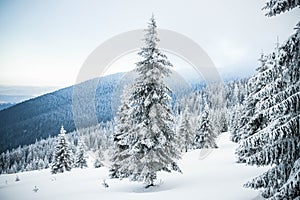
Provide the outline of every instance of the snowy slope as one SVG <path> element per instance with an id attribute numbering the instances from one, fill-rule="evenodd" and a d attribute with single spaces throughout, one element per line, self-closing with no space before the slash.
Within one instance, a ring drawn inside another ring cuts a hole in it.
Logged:
<path id="1" fill-rule="evenodd" d="M 267 169 L 253 167 L 235 163 L 234 151 L 237 144 L 230 142 L 228 133 L 223 133 L 218 140 L 219 149 L 213 150 L 205 159 L 200 159 L 200 150 L 191 151 L 184 155 L 179 164 L 184 174 L 175 173 L 159 173 L 159 186 L 148 189 L 144 189 L 142 183 L 130 182 L 127 180 L 114 180 L 108 179 L 108 169 L 105 167 L 98 169 L 89 168 L 87 169 L 73 169 L 72 171 L 61 174 L 51 175 L 49 170 L 26 172 L 17 174 L 21 180 L 15 183 L 16 174 L 4 175 L 0 175 L 0 200 L 59 200 L 57 199 L 65 200 L 92 200 L 107 199 L 111 200 L 160 199 L 164 200 L 169 199 L 201 199 L 205 200 L 210 199 L 223 199 L 234 200 L 259 199 L 259 193 L 250 189 L 246 189 L 242 187 L 243 183 Z M 108 189 L 102 186 L 103 179 L 107 179 Z M 32 191 L 36 185 L 39 190 L 36 192 Z"/>

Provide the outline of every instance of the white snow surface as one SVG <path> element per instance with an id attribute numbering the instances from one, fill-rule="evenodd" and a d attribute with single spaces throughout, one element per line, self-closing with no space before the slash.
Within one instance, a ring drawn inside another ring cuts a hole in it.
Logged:
<path id="1" fill-rule="evenodd" d="M 0 175 L 0 200 L 7 200 L 84 200 L 134 200 L 146 199 L 153 200 L 158 199 L 165 200 L 169 199 L 176 200 L 174 199 L 221 200 L 245 200 L 260 199 L 259 191 L 243 188 L 243 184 L 248 180 L 264 172 L 267 168 L 248 166 L 236 163 L 234 152 L 237 145 L 229 140 L 229 133 L 224 133 L 219 136 L 217 144 L 220 148 L 213 150 L 205 159 L 200 159 L 201 150 L 193 150 L 183 155 L 182 159 L 178 163 L 184 174 L 176 172 L 168 173 L 162 172 L 158 173 L 158 186 L 145 189 L 143 184 L 138 182 L 131 182 L 126 179 L 120 180 L 108 178 L 108 168 L 104 167 L 100 168 L 72 169 L 72 171 L 59 174 L 52 175 L 49 169 L 38 171 L 25 172 L 16 174 L 6 174 Z M 102 184 L 104 180 L 110 186 L 106 189 Z M 17 174 L 21 181 L 15 181 Z M 39 188 L 37 192 L 32 191 L 35 187 Z"/>

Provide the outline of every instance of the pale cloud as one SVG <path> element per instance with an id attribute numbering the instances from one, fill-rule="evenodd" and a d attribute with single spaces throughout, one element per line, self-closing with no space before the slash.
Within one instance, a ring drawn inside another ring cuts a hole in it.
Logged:
<path id="1" fill-rule="evenodd" d="M 71 1 L 30 1 L 0 1 L 0 84 L 27 85 L 58 85 L 65 86 L 74 84 L 81 66 L 90 53 L 103 42 L 115 35 L 131 30 L 145 28 L 148 20 L 153 12 L 156 16 L 158 27 L 165 29 L 169 29 L 185 35 L 195 41 L 206 51 L 222 74 L 226 74 L 234 76 L 248 76 L 253 73 L 257 65 L 257 60 L 262 49 L 266 52 L 273 50 L 276 37 L 279 36 L 280 41 L 285 40 L 293 32 L 293 28 L 299 20 L 299 9 L 271 18 L 265 17 L 261 10 L 265 1 L 233 0 L 197 0 L 177 1 L 171 0 L 161 1 L 157 0 L 149 1 Z M 106 73 L 112 73 L 120 71 L 127 71 L 132 68 L 139 57 L 130 55 L 116 61 Z M 192 67 L 182 61 L 174 59 L 173 64 L 180 70 Z M 190 70 L 181 70 L 182 75 Z"/>

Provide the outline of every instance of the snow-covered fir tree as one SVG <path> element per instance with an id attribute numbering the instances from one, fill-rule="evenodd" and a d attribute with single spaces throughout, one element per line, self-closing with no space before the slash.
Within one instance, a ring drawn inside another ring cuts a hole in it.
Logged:
<path id="1" fill-rule="evenodd" d="M 132 90 L 132 94 L 130 98 L 131 104 L 131 116 L 133 123 L 132 129 L 130 134 L 131 138 L 125 137 L 124 144 L 127 144 L 130 148 L 121 153 L 127 157 L 120 162 L 121 167 L 121 171 L 127 171 L 131 180 L 136 181 L 143 181 L 149 187 L 154 185 L 157 178 L 157 171 L 163 171 L 179 170 L 175 160 L 180 159 L 180 152 L 177 147 L 176 138 L 174 131 L 173 118 L 173 114 L 169 104 L 171 99 L 169 95 L 171 92 L 170 88 L 164 83 L 164 78 L 170 75 L 171 71 L 168 67 L 172 65 L 167 58 L 157 47 L 159 40 L 157 34 L 155 18 L 152 16 L 146 30 L 145 39 L 145 45 L 138 54 L 144 59 L 137 63 L 137 70 L 138 76 L 135 80 Z"/>
<path id="2" fill-rule="evenodd" d="M 264 128 L 268 122 L 268 116 L 263 116 L 261 113 L 261 109 L 257 106 L 260 101 L 266 98 L 264 91 L 268 89 L 268 85 L 272 84 L 274 80 L 274 75 L 272 71 L 274 65 L 276 65 L 276 61 L 277 57 L 275 53 L 268 56 L 261 55 L 260 61 L 261 65 L 256 69 L 257 73 L 256 75 L 249 79 L 248 84 L 249 94 L 243 106 L 244 107 L 242 111 L 241 118 L 239 121 L 238 128 L 235 138 L 237 141 L 244 140 L 256 133 L 258 131 Z M 251 154 L 260 150 L 258 146 L 251 148 L 247 148 L 243 147 L 242 142 L 237 149 L 236 153 L 238 157 L 238 162 L 246 162 L 245 157 Z"/>
<path id="3" fill-rule="evenodd" d="M 248 130 L 254 127 L 250 124 L 251 118 L 255 116 L 256 112 L 256 105 L 260 98 L 264 98 L 261 94 L 261 90 L 269 83 L 273 81 L 272 79 L 268 78 L 269 77 L 270 77 L 271 70 L 270 70 L 275 63 L 275 59 L 276 55 L 274 53 L 273 55 L 268 57 L 262 53 L 260 58 L 259 59 L 260 65 L 257 69 L 256 67 L 257 74 L 252 77 L 248 80 L 248 90 L 249 94 L 246 99 L 241 109 L 241 117 L 237 126 L 239 127 L 239 139 L 243 138 L 243 139 L 251 135 L 253 131 Z M 256 125 L 257 128 L 260 125 Z"/>
<path id="4" fill-rule="evenodd" d="M 299 199 L 300 193 L 300 169 L 299 165 L 300 159 L 300 139 L 299 135 L 300 131 L 300 22 L 296 27 L 296 31 L 279 49 L 278 59 L 272 67 L 269 74 L 272 77 L 266 77 L 273 80 L 263 88 L 260 94 L 266 98 L 260 98 L 256 106 L 261 118 L 266 118 L 269 120 L 263 126 L 249 137 L 241 141 L 240 148 L 248 149 L 255 149 L 249 152 L 244 158 L 247 164 L 261 166 L 268 165 L 272 166 L 269 170 L 245 184 L 246 187 L 250 187 L 256 189 L 262 189 L 262 196 L 273 200 L 282 199 Z M 294 3 L 286 4 L 283 7 L 275 5 L 280 5 L 284 2 L 297 2 L 299 7 L 299 1 L 277 1 L 271 0 L 268 9 L 270 9 L 270 15 L 274 15 L 296 7 Z"/>
<path id="5" fill-rule="evenodd" d="M 300 1 L 298 0 L 270 0 L 266 2 L 264 9 L 268 10 L 269 11 L 265 14 L 268 16 L 274 16 L 279 14 L 283 12 L 285 12 L 297 7 L 299 8 L 300 6 Z"/>
<path id="6" fill-rule="evenodd" d="M 206 107 L 200 121 L 199 126 L 196 131 L 196 135 L 194 141 L 194 148 L 198 149 L 207 148 L 217 148 L 217 144 L 216 144 L 215 140 L 217 136 L 214 132 L 212 128 L 211 123 L 209 120 L 209 114 L 208 107 Z"/>
<path id="7" fill-rule="evenodd" d="M 77 148 L 75 157 L 74 166 L 78 168 L 83 168 L 87 167 L 87 163 L 86 156 L 85 147 L 84 143 L 80 140 L 79 140 Z"/>
<path id="8" fill-rule="evenodd" d="M 53 155 L 53 160 L 51 168 L 51 172 L 54 174 L 58 173 L 62 173 L 65 171 L 70 171 L 72 167 L 72 163 L 73 159 L 72 158 L 72 154 L 69 148 L 68 142 L 65 134 L 66 132 L 62 125 L 60 132 L 57 144 L 55 148 L 54 157 Z"/>
<path id="9" fill-rule="evenodd" d="M 115 128 L 113 137 L 114 143 L 114 149 L 112 159 L 111 157 L 112 164 L 110 168 L 110 177 L 113 178 L 123 178 L 128 177 L 129 173 L 127 173 L 124 169 L 121 173 L 120 170 L 122 160 L 129 156 L 124 151 L 129 149 L 129 142 L 132 126 L 132 122 L 130 112 L 131 112 L 129 99 L 130 89 L 129 87 L 124 87 L 123 92 L 121 98 L 121 103 L 119 109 L 115 118 Z"/>
<path id="10" fill-rule="evenodd" d="M 194 136 L 194 131 L 191 124 L 191 118 L 190 114 L 188 107 L 186 107 L 181 116 L 180 120 L 179 124 L 180 123 L 179 127 L 177 131 L 179 145 L 181 150 L 185 151 L 186 152 L 187 152 L 189 148 L 190 150 L 192 147 Z"/>
<path id="11" fill-rule="evenodd" d="M 239 133 L 239 127 L 241 116 L 242 106 L 240 105 L 235 105 L 231 111 L 230 124 L 231 141 L 236 142 L 237 142 L 241 139 L 241 135 Z"/>
<path id="12" fill-rule="evenodd" d="M 213 129 L 216 134 L 220 134 L 222 132 L 226 132 L 228 129 L 228 124 L 226 114 L 227 113 L 226 108 L 227 103 L 226 100 L 225 88 L 223 84 L 221 83 L 210 83 L 207 87 L 206 89 L 207 93 L 207 99 L 205 104 L 203 105 L 208 105 L 210 109 L 211 123 L 214 124 Z"/>
<path id="13" fill-rule="evenodd" d="M 234 105 L 238 105 L 240 102 L 240 94 L 238 93 L 240 93 L 237 83 L 236 84 L 235 82 L 233 91 L 232 104 Z"/>
<path id="14" fill-rule="evenodd" d="M 41 170 L 45 168 L 45 162 L 41 159 L 39 159 L 37 165 L 38 170 Z"/>
<path id="15" fill-rule="evenodd" d="M 94 163 L 94 167 L 97 168 L 99 168 L 103 166 L 104 166 L 103 161 L 104 161 L 104 157 L 103 150 L 101 149 L 99 149 L 96 153 L 95 157 L 96 156 Z"/>
<path id="16" fill-rule="evenodd" d="M 210 111 L 210 118 L 211 124 L 214 124 L 213 128 L 214 132 L 218 135 L 223 132 L 227 132 L 228 130 L 228 122 L 229 114 L 228 116 L 227 108 L 224 107 L 224 108 L 215 109 Z"/>
<path id="17" fill-rule="evenodd" d="M 230 109 L 236 106 L 240 105 L 244 102 L 245 98 L 247 95 L 247 86 L 246 88 L 247 82 L 248 80 L 245 78 L 242 79 L 230 81 L 225 85 L 226 99 L 227 108 Z"/>

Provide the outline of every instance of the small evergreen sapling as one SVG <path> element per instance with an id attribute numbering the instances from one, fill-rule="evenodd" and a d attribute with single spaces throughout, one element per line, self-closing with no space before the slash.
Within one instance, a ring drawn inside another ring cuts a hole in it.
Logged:
<path id="1" fill-rule="evenodd" d="M 103 167 L 105 165 L 103 164 L 104 156 L 101 148 L 96 154 L 96 158 L 94 162 L 94 167 L 97 168 Z"/>
<path id="2" fill-rule="evenodd" d="M 209 148 L 217 148 L 217 144 L 216 144 L 215 140 L 217 136 L 213 131 L 211 124 L 209 120 L 209 113 L 208 108 L 206 108 L 202 116 L 199 126 L 196 131 L 196 134 L 194 142 L 194 146 L 196 149 Z"/>

